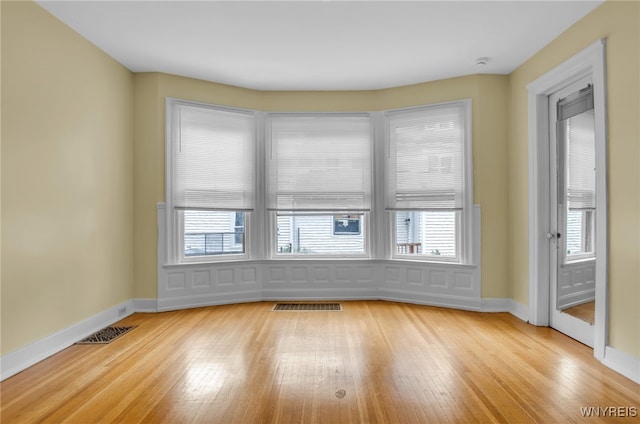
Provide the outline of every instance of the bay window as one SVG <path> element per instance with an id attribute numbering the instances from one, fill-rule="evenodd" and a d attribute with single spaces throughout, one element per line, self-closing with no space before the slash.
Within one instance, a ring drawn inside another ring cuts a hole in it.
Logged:
<path id="1" fill-rule="evenodd" d="M 467 264 L 471 263 L 471 223 L 472 197 L 470 128 L 470 100 L 377 113 L 262 113 L 167 98 L 166 188 L 167 218 L 167 260 L 169 264 L 249 259 L 361 258 L 422 260 Z"/>

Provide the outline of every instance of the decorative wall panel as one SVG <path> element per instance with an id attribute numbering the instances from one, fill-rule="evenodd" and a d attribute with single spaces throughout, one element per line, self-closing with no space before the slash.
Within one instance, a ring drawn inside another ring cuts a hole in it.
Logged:
<path id="1" fill-rule="evenodd" d="M 595 299 L 595 259 L 563 265 L 559 270 L 557 283 L 558 287 L 558 308 L 563 309 Z"/>

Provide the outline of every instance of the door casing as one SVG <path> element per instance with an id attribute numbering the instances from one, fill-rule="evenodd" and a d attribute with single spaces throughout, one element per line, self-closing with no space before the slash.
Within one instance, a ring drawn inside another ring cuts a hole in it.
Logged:
<path id="1" fill-rule="evenodd" d="M 597 257 L 596 261 L 595 290 L 596 306 L 594 322 L 594 357 L 603 361 L 608 338 L 607 329 L 608 242 L 607 177 L 606 103 L 605 40 L 601 39 L 532 82 L 528 86 L 528 127 L 529 185 L 528 189 L 529 211 L 529 323 L 540 326 L 548 326 L 550 313 L 550 264 L 549 257 L 551 245 L 545 236 L 550 230 L 549 204 L 550 200 L 549 175 L 550 158 L 549 151 L 549 96 L 574 82 L 587 77 L 591 78 L 594 88 L 594 99 L 596 150 L 596 207 L 598 211 L 595 224 Z"/>

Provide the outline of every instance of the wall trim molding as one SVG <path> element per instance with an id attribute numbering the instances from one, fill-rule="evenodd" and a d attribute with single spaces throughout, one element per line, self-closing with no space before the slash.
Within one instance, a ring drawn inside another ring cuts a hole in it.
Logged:
<path id="1" fill-rule="evenodd" d="M 390 301 L 420 305 L 440 307 L 463 310 L 476 311 L 481 311 L 481 301 L 475 298 L 467 297 L 432 294 L 427 294 L 405 290 L 391 290 L 383 288 L 379 290 L 380 294 L 376 300 Z"/>
<path id="2" fill-rule="evenodd" d="M 147 313 L 153 313 L 158 312 L 158 300 L 154 298 L 137 298 L 133 300 L 133 308 L 134 312 Z"/>
<path id="3" fill-rule="evenodd" d="M 263 300 L 261 291 L 251 290 L 245 291 L 236 291 L 217 294 L 195 295 L 179 297 L 168 299 L 158 299 L 157 308 L 158 313 L 159 312 L 186 309 L 229 304 L 258 302 Z"/>
<path id="4" fill-rule="evenodd" d="M 507 312 L 519 319 L 528 323 L 528 307 L 510 298 L 482 298 L 482 304 L 481 311 L 489 313 L 503 312 Z"/>
<path id="5" fill-rule="evenodd" d="M 266 289 L 262 291 L 263 295 L 261 300 L 266 301 L 292 301 L 296 300 L 321 301 L 335 301 L 342 300 L 346 301 L 353 300 L 381 300 L 377 295 L 377 291 L 366 288 L 350 288 L 338 289 L 334 288 L 328 289 L 306 288 L 290 289 Z"/>
<path id="6" fill-rule="evenodd" d="M 530 322 L 529 316 L 530 316 L 529 310 L 528 306 L 520 303 L 510 298 L 511 306 L 508 312 L 521 320 L 526 322 Z"/>
<path id="7" fill-rule="evenodd" d="M 0 381 L 4 380 L 45 359 L 65 349 L 80 340 L 103 328 L 112 324 L 130 315 L 134 312 L 135 300 L 129 300 L 118 304 L 93 316 L 83 320 L 69 327 L 39 340 L 15 351 L 4 355 L 0 359 L 1 368 L 0 371 Z M 119 311 L 125 307 L 125 313 L 119 316 Z"/>
<path id="8" fill-rule="evenodd" d="M 640 385 L 640 358 L 632 356 L 626 353 L 620 351 L 608 345 L 605 349 L 605 354 L 602 363 L 606 366 L 620 374 L 630 379 Z"/>
<path id="9" fill-rule="evenodd" d="M 482 298 L 481 311 L 483 312 L 492 313 L 505 312 L 509 312 L 511 308 L 511 299 L 505 298 Z"/>

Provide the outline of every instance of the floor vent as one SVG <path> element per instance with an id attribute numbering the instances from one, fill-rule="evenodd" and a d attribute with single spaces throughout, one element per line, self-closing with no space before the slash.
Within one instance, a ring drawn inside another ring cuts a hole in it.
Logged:
<path id="1" fill-rule="evenodd" d="M 76 343 L 77 344 L 107 344 L 131 330 L 137 326 L 117 327 L 109 326 Z"/>
<path id="2" fill-rule="evenodd" d="M 339 303 L 278 303 L 274 306 L 273 311 L 342 311 L 342 305 Z"/>

